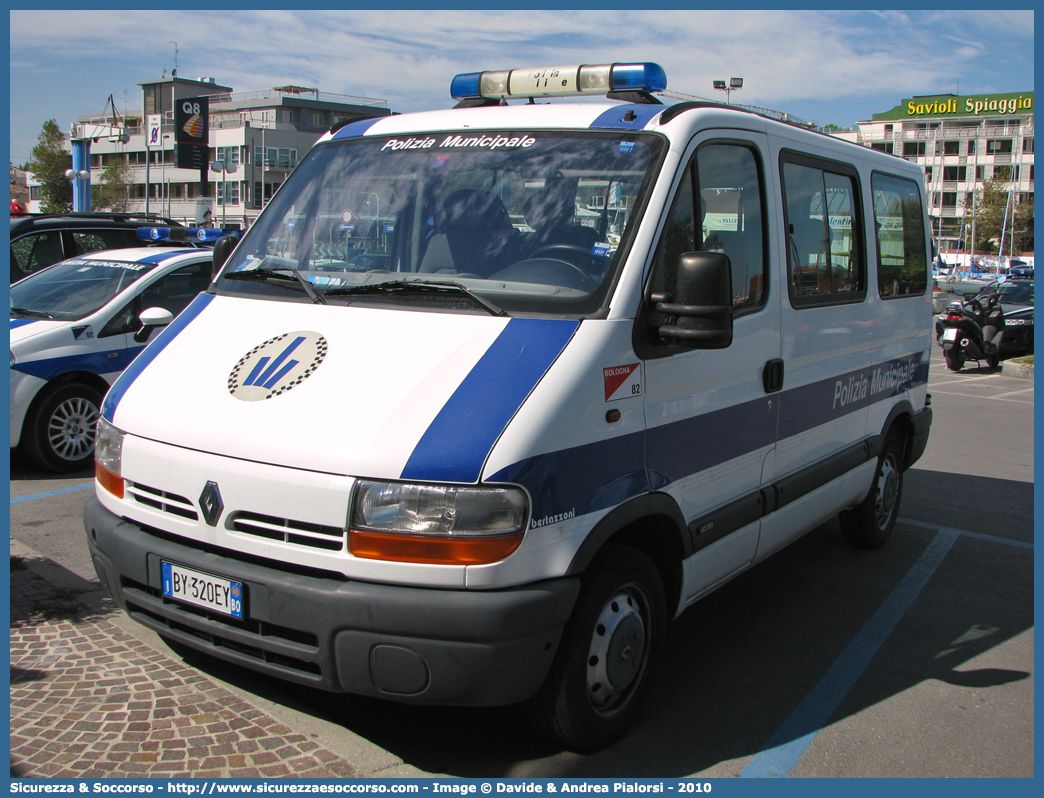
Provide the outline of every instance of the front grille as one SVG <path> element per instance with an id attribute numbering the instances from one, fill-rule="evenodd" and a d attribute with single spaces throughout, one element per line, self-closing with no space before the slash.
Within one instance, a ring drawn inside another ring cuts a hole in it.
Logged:
<path id="1" fill-rule="evenodd" d="M 191 520 L 198 520 L 198 513 L 192 502 L 185 497 L 140 484 L 128 481 L 127 488 L 130 495 L 136 502 L 179 517 Z"/>
<path id="2" fill-rule="evenodd" d="M 230 518 L 231 527 L 238 532 L 296 545 L 333 551 L 343 551 L 345 544 L 345 532 L 344 528 L 288 519 L 248 512 L 234 512 Z"/>

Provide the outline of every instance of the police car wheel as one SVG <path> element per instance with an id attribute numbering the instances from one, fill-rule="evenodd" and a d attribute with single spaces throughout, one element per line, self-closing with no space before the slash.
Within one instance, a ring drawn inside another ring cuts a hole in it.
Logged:
<path id="1" fill-rule="evenodd" d="M 57 387 L 37 402 L 28 415 L 24 429 L 24 449 L 27 456 L 34 464 L 51 471 L 66 472 L 81 470 L 90 467 L 93 458 L 97 423 L 102 398 L 100 393 L 89 386 L 73 383 Z"/>
<path id="2" fill-rule="evenodd" d="M 850 546 L 859 549 L 877 549 L 887 541 L 895 525 L 902 494 L 903 472 L 902 456 L 903 450 L 901 437 L 891 433 L 886 439 L 870 491 L 866 498 L 854 508 L 840 513 L 839 520 L 843 537 Z"/>
<path id="3" fill-rule="evenodd" d="M 576 752 L 592 751 L 603 747 L 623 735 L 640 710 L 648 691 L 653 671 L 662 653 L 666 627 L 666 601 L 661 575 L 652 560 L 641 551 L 625 546 L 610 546 L 596 560 L 583 576 L 583 586 L 574 611 L 564 631 L 557 655 L 545 683 L 527 705 L 530 718 L 541 732 Z"/>

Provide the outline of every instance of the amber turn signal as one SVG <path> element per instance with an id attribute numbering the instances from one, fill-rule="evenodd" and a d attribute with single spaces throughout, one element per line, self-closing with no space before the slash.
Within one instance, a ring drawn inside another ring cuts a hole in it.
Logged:
<path id="1" fill-rule="evenodd" d="M 487 564 L 503 560 L 516 550 L 524 537 L 523 533 L 494 537 L 473 536 L 461 537 L 438 537 L 380 533 L 350 529 L 348 535 L 349 550 L 352 555 L 360 558 L 417 563 L 461 565 Z"/>
<path id="2" fill-rule="evenodd" d="M 107 491 L 120 499 L 124 499 L 124 482 L 122 478 L 104 467 L 96 461 L 95 464 L 95 473 L 97 482 Z"/>

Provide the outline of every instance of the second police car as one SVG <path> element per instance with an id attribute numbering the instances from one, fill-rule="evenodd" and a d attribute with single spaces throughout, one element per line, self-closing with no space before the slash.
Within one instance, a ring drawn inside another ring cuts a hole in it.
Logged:
<path id="1" fill-rule="evenodd" d="M 143 246 L 81 255 L 36 272 L 10 287 L 10 443 L 12 450 L 19 447 L 36 466 L 55 471 L 71 471 L 89 467 L 93 461 L 95 430 L 102 398 L 113 381 L 146 345 L 157 329 L 172 321 L 209 283 L 212 276 L 213 250 Z M 176 229 L 183 241 L 187 232 L 196 241 L 213 243 L 222 233 L 218 230 Z M 170 238 L 169 228 L 145 228 L 137 233 L 142 241 L 160 242 Z"/>
<path id="2" fill-rule="evenodd" d="M 460 74 L 453 82 L 456 109 L 353 122 L 319 140 L 233 252 L 215 252 L 222 273 L 117 381 L 101 408 L 95 492 L 84 513 L 88 540 L 100 580 L 131 617 L 171 638 L 237 664 L 306 685 L 418 704 L 494 705 L 525 701 L 537 726 L 574 750 L 590 750 L 623 735 L 646 697 L 671 619 L 702 597 L 834 515 L 853 547 L 880 547 L 896 525 L 904 472 L 926 446 L 931 418 L 926 392 L 931 336 L 928 229 L 920 171 L 904 160 L 717 103 L 660 104 L 666 76 L 652 63 Z M 606 103 L 529 103 L 529 97 L 609 94 Z M 367 265 L 355 255 L 360 248 L 383 258 Z"/>

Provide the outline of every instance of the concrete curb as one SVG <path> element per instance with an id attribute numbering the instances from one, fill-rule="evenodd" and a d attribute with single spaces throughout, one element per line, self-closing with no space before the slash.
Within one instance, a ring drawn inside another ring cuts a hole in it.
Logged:
<path id="1" fill-rule="evenodd" d="M 1003 361 L 1001 365 L 1002 376 L 1033 380 L 1034 378 L 1034 364 L 1018 363 L 1010 361 Z"/>

